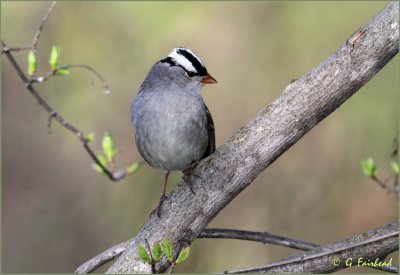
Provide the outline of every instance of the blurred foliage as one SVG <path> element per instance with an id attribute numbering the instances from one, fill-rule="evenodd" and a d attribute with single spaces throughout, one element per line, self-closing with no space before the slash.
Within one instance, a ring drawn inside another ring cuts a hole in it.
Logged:
<path id="1" fill-rule="evenodd" d="M 377 168 L 375 163 L 373 159 L 372 158 L 369 158 L 362 160 L 361 164 L 362 172 L 368 177 L 373 178 L 376 176 L 376 172 Z"/>
<path id="2" fill-rule="evenodd" d="M 49 63 L 50 66 L 52 71 L 56 69 L 58 66 L 60 62 L 60 53 L 61 55 L 60 47 L 58 46 L 53 45 L 52 49 L 50 54 Z"/>
<path id="3" fill-rule="evenodd" d="M 36 72 L 37 66 L 37 62 L 35 52 L 31 50 L 28 54 L 28 68 L 27 72 L 29 76 L 33 76 Z"/>
<path id="4" fill-rule="evenodd" d="M 218 81 L 218 85 L 206 86 L 202 93 L 214 119 L 216 129 L 217 145 L 221 145 L 252 117 L 277 97 L 291 80 L 301 76 L 334 52 L 354 31 L 369 20 L 385 6 L 386 2 L 173 2 L 63 2 L 58 3 L 44 28 L 36 54 L 37 64 L 46 64 L 53 45 L 62 47 L 62 63 L 90 65 L 106 77 L 112 92 L 111 96 L 104 96 L 100 85 L 84 72 L 73 69 L 68 77 L 54 78 L 39 86 L 40 93 L 68 120 L 86 132 L 91 130 L 97 137 L 109 129 L 119 146 L 118 162 L 124 166 L 139 159 L 130 122 L 130 104 L 141 82 L 154 62 L 167 55 L 174 46 L 190 47 L 201 57 L 210 72 Z M 100 252 L 135 235 L 147 221 L 150 213 L 157 203 L 164 173 L 144 165 L 138 173 L 114 184 L 88 167 L 91 161 L 74 136 L 54 123 L 52 135 L 47 134 L 47 116 L 28 93 L 7 61 L 3 57 L 2 68 L 2 219 L 2 272 L 71 272 L 80 264 Z M 371 154 L 377 163 L 387 161 L 393 139 L 398 129 L 399 75 L 399 59 L 397 55 L 386 67 L 340 108 L 322 122 L 274 163 L 213 220 L 210 226 L 265 231 L 317 243 L 326 243 L 352 235 L 398 218 L 398 202 L 378 186 L 364 177 L 359 167 L 360 160 Z M 213 239 L 196 241 L 192 246 L 190 259 L 183 265 L 177 267 L 176 272 L 212 272 L 264 264 L 297 252 L 286 248 L 249 242 Z M 1 1 L 1 37 L 10 46 L 22 46 L 30 43 L 50 2 L 9 2 Z M 28 68 L 27 52 L 16 54 L 17 62 Z M 169 191 L 180 180 L 181 172 L 171 173 Z M 101 148 L 101 140 L 92 140 L 93 148 Z M 46 73 L 45 66 L 38 66 L 38 75 Z M 382 174 L 389 174 L 389 168 L 382 167 Z M 352 272 L 365 271 L 353 267 Z"/>

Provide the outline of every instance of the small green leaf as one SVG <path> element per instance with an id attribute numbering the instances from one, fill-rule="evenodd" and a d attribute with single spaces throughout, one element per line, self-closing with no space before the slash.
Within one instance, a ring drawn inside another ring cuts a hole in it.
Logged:
<path id="1" fill-rule="evenodd" d="M 88 142 L 92 142 L 93 141 L 95 136 L 93 132 L 92 132 L 88 134 L 86 138 L 86 139 Z"/>
<path id="2" fill-rule="evenodd" d="M 136 162 L 134 163 L 128 167 L 127 166 L 126 171 L 128 174 L 137 172 L 140 168 L 141 167 L 141 163 L 140 162 Z"/>
<path id="3" fill-rule="evenodd" d="M 171 241 L 167 239 L 163 239 L 162 244 L 161 242 L 161 247 L 164 253 L 169 261 L 173 261 L 173 245 Z"/>
<path id="4" fill-rule="evenodd" d="M 163 253 L 161 247 L 159 243 L 155 243 L 153 246 L 152 252 L 154 261 L 156 262 L 160 260 L 163 255 Z"/>
<path id="5" fill-rule="evenodd" d="M 59 76 L 58 75 L 62 76 L 65 75 L 69 75 L 70 73 L 71 72 L 67 69 L 58 69 L 55 73 L 55 75 Z"/>
<path id="6" fill-rule="evenodd" d="M 96 156 L 98 157 L 97 158 L 101 164 L 105 167 L 107 167 L 107 162 L 104 156 L 100 154 Z M 102 174 L 104 174 L 105 173 L 103 169 L 96 163 L 92 163 L 92 168 L 98 172 Z M 90 133 L 88 136 L 88 140 L 89 138 Z"/>
<path id="7" fill-rule="evenodd" d="M 52 71 L 54 71 L 58 66 L 60 62 L 59 63 L 60 55 L 60 47 L 53 45 L 50 56 L 49 61 L 50 66 Z"/>
<path id="8" fill-rule="evenodd" d="M 361 165 L 362 171 L 364 174 L 365 175 L 371 178 L 375 178 L 376 172 L 376 165 L 373 159 L 372 158 L 369 158 L 362 160 Z"/>
<path id="9" fill-rule="evenodd" d="M 34 51 L 30 51 L 28 54 L 28 74 L 29 76 L 33 76 L 36 72 L 37 68 L 37 61 L 36 56 Z"/>
<path id="10" fill-rule="evenodd" d="M 114 140 L 113 139 L 111 135 L 108 131 L 105 131 L 104 134 L 102 142 L 102 148 L 108 162 L 114 161 L 113 160 L 115 155 L 117 151 L 115 148 Z"/>
<path id="11" fill-rule="evenodd" d="M 97 157 L 99 161 L 103 166 L 107 167 L 107 162 L 104 156 L 100 154 L 101 155 L 97 155 Z"/>
<path id="12" fill-rule="evenodd" d="M 92 168 L 98 172 L 102 174 L 104 174 L 104 172 L 102 168 L 97 164 L 96 163 L 92 163 Z"/>
<path id="13" fill-rule="evenodd" d="M 141 260 L 146 263 L 151 264 L 151 260 L 150 256 L 143 246 L 141 245 L 139 245 L 137 249 L 138 254 Z"/>
<path id="14" fill-rule="evenodd" d="M 180 253 L 176 261 L 177 264 L 179 264 L 186 260 L 188 257 L 190 253 L 190 249 L 191 248 L 187 247 L 183 249 Z"/>
<path id="15" fill-rule="evenodd" d="M 396 174 L 400 174 L 400 163 L 396 162 L 391 162 L 391 165 L 392 169 L 395 173 Z"/>

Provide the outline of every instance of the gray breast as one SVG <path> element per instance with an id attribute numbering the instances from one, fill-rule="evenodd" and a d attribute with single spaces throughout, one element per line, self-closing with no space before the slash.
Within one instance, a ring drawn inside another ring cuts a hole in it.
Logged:
<path id="1" fill-rule="evenodd" d="M 142 156 L 151 166 L 169 171 L 174 170 L 184 170 L 194 161 L 199 161 L 205 153 L 208 143 L 208 138 L 206 110 L 200 94 L 196 92 L 182 92 L 176 91 L 172 92 L 163 90 L 165 91 L 154 91 L 146 93 L 141 92 L 135 99 L 132 105 L 132 123 L 136 132 L 135 136 L 138 149 Z"/>

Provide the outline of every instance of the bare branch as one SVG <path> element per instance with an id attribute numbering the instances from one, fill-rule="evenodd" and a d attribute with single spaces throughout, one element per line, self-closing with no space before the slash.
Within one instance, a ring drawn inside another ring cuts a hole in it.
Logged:
<path id="1" fill-rule="evenodd" d="M 94 152 L 89 145 L 89 141 L 82 131 L 70 123 L 47 103 L 33 86 L 36 83 L 41 83 L 46 81 L 53 76 L 56 76 L 58 71 L 60 70 L 72 68 L 82 68 L 88 70 L 93 75 L 99 79 L 102 85 L 103 90 L 105 94 L 109 94 L 110 92 L 109 86 L 106 80 L 103 76 L 90 66 L 82 64 L 71 64 L 61 65 L 53 70 L 48 72 L 43 76 L 28 78 L 14 58 L 12 54 L 13 51 L 30 50 L 36 50 L 38 42 L 44 26 L 57 1 L 53 1 L 43 18 L 41 23 L 33 39 L 32 45 L 24 47 L 18 47 L 12 48 L 8 47 L 3 40 L 0 40 L 2 47 L 2 54 L 4 53 L 7 58 L 18 75 L 24 83 L 31 94 L 37 101 L 42 108 L 45 109 L 48 114 L 48 122 L 47 124 L 48 132 L 51 133 L 51 121 L 54 119 L 65 128 L 74 134 L 79 140 L 83 144 L 84 148 L 93 160 L 102 170 L 111 181 L 118 181 L 124 178 L 131 173 L 126 169 L 121 168 L 121 169 L 115 171 L 114 164 L 110 169 L 101 163 Z M 143 164 L 143 161 L 139 161 L 139 165 Z"/>
<path id="2" fill-rule="evenodd" d="M 77 128 L 70 123 L 62 116 L 57 112 L 44 100 L 33 86 L 36 80 L 29 80 L 15 60 L 13 56 L 10 51 L 4 51 L 5 55 L 8 59 L 15 70 L 21 79 L 24 83 L 31 94 L 37 101 L 41 107 L 43 107 L 49 115 L 48 127 L 49 127 L 51 119 L 54 119 L 60 124 L 74 134 L 83 145 L 85 149 L 97 165 L 101 167 L 110 180 L 114 181 L 118 181 L 124 178 L 127 174 L 125 169 L 121 169 L 114 173 L 112 172 L 99 161 L 96 155 L 89 145 L 88 142 L 89 142 L 82 131 Z M 3 49 L 6 49 L 7 47 L 2 39 L 1 42 Z"/>
<path id="3" fill-rule="evenodd" d="M 3 54 L 7 52 L 12 52 L 25 51 L 32 50 L 34 49 L 32 45 L 28 45 L 30 46 L 13 47 L 3 47 L 1 51 L 1 54 Z"/>
<path id="4" fill-rule="evenodd" d="M 1 54 L 8 52 L 26 51 L 29 50 L 37 50 L 37 44 L 44 26 L 49 16 L 55 7 L 56 1 L 53 1 L 46 13 L 42 19 L 41 23 L 38 28 L 36 32 L 31 45 L 19 47 L 5 47 L 3 44 L 3 47 L 1 51 Z"/>
<path id="5" fill-rule="evenodd" d="M 266 244 L 268 243 L 301 250 L 311 250 L 319 247 L 319 245 L 293 239 L 271 234 L 267 232 L 259 232 L 239 230 L 229 229 L 205 229 L 198 237 L 199 239 L 210 238 L 236 239 L 248 241 L 254 241 Z M 126 248 L 130 241 L 127 241 L 122 243 L 118 244 L 94 257 L 90 260 L 80 266 L 76 269 L 75 273 L 90 273 L 103 265 L 119 256 Z M 114 248 L 115 252 L 110 253 Z"/>
<path id="6" fill-rule="evenodd" d="M 318 248 L 319 245 L 303 241 L 293 239 L 271 234 L 267 232 L 258 232 L 241 230 L 225 229 L 209 229 L 205 229 L 197 238 L 212 238 L 235 239 L 242 240 L 259 242 L 272 244 L 306 251 Z"/>
<path id="7" fill-rule="evenodd" d="M 398 2 L 392 1 L 372 20 L 358 30 L 361 34 L 350 43 L 344 42 L 335 53 L 309 72 L 288 85 L 281 96 L 264 109 L 209 157 L 199 162 L 193 173 L 199 176 L 194 178 L 192 184 L 196 193 L 192 194 L 187 184 L 181 182 L 163 203 L 161 218 L 154 214 L 149 221 L 130 242 L 128 247 L 106 272 L 111 273 L 147 273 L 151 271 L 149 266 L 141 262 L 136 252 L 136 247 L 146 239 L 151 243 L 157 242 L 164 238 L 171 240 L 175 245 L 183 241 L 190 243 L 200 234 L 212 219 L 265 169 L 309 131 L 330 114 L 364 85 L 377 73 L 397 54 L 399 49 Z M 167 261 L 161 261 L 157 266 L 158 272 L 164 272 L 168 267 Z"/>
<path id="8" fill-rule="evenodd" d="M 316 244 L 293 239 L 271 234 L 267 232 L 259 232 L 239 230 L 225 229 L 207 229 L 201 233 L 198 238 L 214 238 L 235 239 L 242 240 L 253 241 L 272 244 L 288 247 L 305 251 L 309 251 L 316 250 L 322 246 Z M 394 273 L 398 273 L 398 267 L 390 266 L 371 266 L 371 268 L 388 272 Z M 364 234 L 360 234 L 359 236 L 364 236 Z"/>
<path id="9" fill-rule="evenodd" d="M 117 181 L 123 178 L 126 174 L 124 170 L 118 171 L 120 172 L 114 174 L 105 167 L 98 159 L 96 155 L 89 145 L 88 140 L 85 136 L 83 132 L 76 127 L 70 123 L 62 116 L 57 112 L 44 100 L 33 86 L 33 84 L 36 82 L 28 79 L 20 67 L 15 60 L 13 56 L 10 51 L 4 51 L 5 55 L 6 56 L 17 73 L 26 86 L 26 87 L 31 94 L 37 101 L 40 106 L 49 114 L 49 120 L 54 119 L 60 124 L 75 135 L 78 139 L 83 145 L 85 149 L 98 166 L 99 165 L 102 168 L 105 174 L 113 181 Z M 7 47 L 2 39 L 1 42 L 3 49 Z"/>
<path id="10" fill-rule="evenodd" d="M 395 265 L 391 266 L 377 266 L 372 268 L 379 270 L 386 272 L 397 274 L 399 274 L 399 267 L 398 265 Z"/>
<path id="11" fill-rule="evenodd" d="M 352 266 L 357 266 L 360 261 L 368 263 L 374 263 L 375 259 L 379 258 L 378 262 L 382 263 L 387 255 L 399 249 L 399 237 L 398 221 L 396 221 L 381 227 L 370 230 L 363 234 L 359 234 L 347 239 L 331 244 L 325 245 L 316 250 L 296 256 L 290 257 L 274 263 L 260 267 L 243 269 L 223 272 L 226 274 L 237 273 L 263 273 L 267 272 L 280 273 L 328 273 Z M 396 267 L 384 269 L 391 272 L 397 268 Z M 389 258 L 385 264 L 391 266 L 391 261 Z"/>
<path id="12" fill-rule="evenodd" d="M 75 271 L 75 273 L 80 274 L 90 273 L 94 271 L 103 265 L 111 261 L 117 257 L 119 257 L 126 248 L 128 244 L 129 240 L 125 242 L 121 243 L 114 246 L 110 248 L 98 255 L 94 257 L 90 260 L 79 266 Z"/>
<path id="13" fill-rule="evenodd" d="M 277 245 L 307 251 L 321 251 L 321 246 L 317 244 L 302 241 L 271 234 L 267 232 L 260 232 L 240 230 L 230 229 L 216 229 L 205 229 L 198 237 L 199 239 L 210 238 L 235 239 L 249 241 L 253 241 Z M 101 253 L 78 267 L 75 271 L 75 273 L 80 274 L 91 273 L 103 265 L 113 260 L 121 255 L 125 250 L 129 243 L 129 241 L 124 242 L 114 246 Z M 398 273 L 398 267 L 392 266 L 377 266 L 372 268 L 393 273 Z M 366 234 L 371 234 L 367 232 L 367 233 L 358 234 L 352 239 L 362 240 Z M 383 226 L 385 227 L 391 226 L 389 225 Z M 155 273 L 153 268 L 152 272 Z"/>
<path id="14" fill-rule="evenodd" d="M 148 241 L 147 239 L 145 243 L 147 248 L 149 252 L 151 264 L 152 272 L 152 274 L 155 274 L 156 272 L 156 270 L 153 256 L 151 248 Z"/>
<path id="15" fill-rule="evenodd" d="M 99 79 L 102 85 L 104 94 L 106 94 L 107 95 L 111 93 L 109 86 L 106 80 L 103 76 L 90 66 L 83 64 L 68 64 L 70 65 L 65 65 L 62 67 L 67 69 L 70 68 L 82 68 L 90 71 L 93 75 Z"/>
<path id="16" fill-rule="evenodd" d="M 390 155 L 393 158 L 397 158 L 398 161 L 399 152 L 398 154 L 399 150 L 399 130 L 397 130 L 396 134 L 393 139 L 392 151 Z"/>
<path id="17" fill-rule="evenodd" d="M 56 76 L 58 71 L 61 70 L 73 68 L 79 68 L 87 70 L 100 81 L 103 89 L 103 93 L 107 95 L 111 93 L 109 86 L 104 76 L 103 76 L 93 68 L 91 66 L 83 64 L 63 64 L 65 65 L 60 65 L 55 69 L 51 71 L 49 71 L 42 76 L 37 76 L 33 78 L 30 80 L 32 84 L 35 83 L 42 83 L 50 79 L 51 77 Z"/>
<path id="18" fill-rule="evenodd" d="M 388 190 L 388 191 L 393 193 L 397 193 L 399 192 L 398 179 L 398 174 L 393 174 L 395 175 L 392 175 L 385 180 L 381 180 L 375 176 L 371 177 L 372 180 L 384 189 Z M 394 180 L 395 181 L 391 184 L 387 183 L 389 182 L 386 182 L 393 178 Z"/>
<path id="19" fill-rule="evenodd" d="M 45 24 L 47 20 L 47 19 L 51 13 L 55 6 L 56 2 L 57 1 L 53 1 L 49 8 L 47 12 L 44 16 L 40 25 L 35 35 L 32 43 L 32 47 L 36 50 L 37 49 L 37 45 L 42 31 Z"/>

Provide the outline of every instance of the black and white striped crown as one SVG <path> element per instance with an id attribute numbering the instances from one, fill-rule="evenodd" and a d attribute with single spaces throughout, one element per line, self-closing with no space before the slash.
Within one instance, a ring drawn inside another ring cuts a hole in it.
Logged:
<path id="1" fill-rule="evenodd" d="M 184 69 L 189 76 L 199 75 L 200 76 L 206 76 L 208 71 L 198 56 L 194 52 L 187 48 L 179 47 L 181 48 L 174 48 L 170 54 L 159 62 L 171 64 L 169 65 L 173 66 L 178 66 Z"/>

